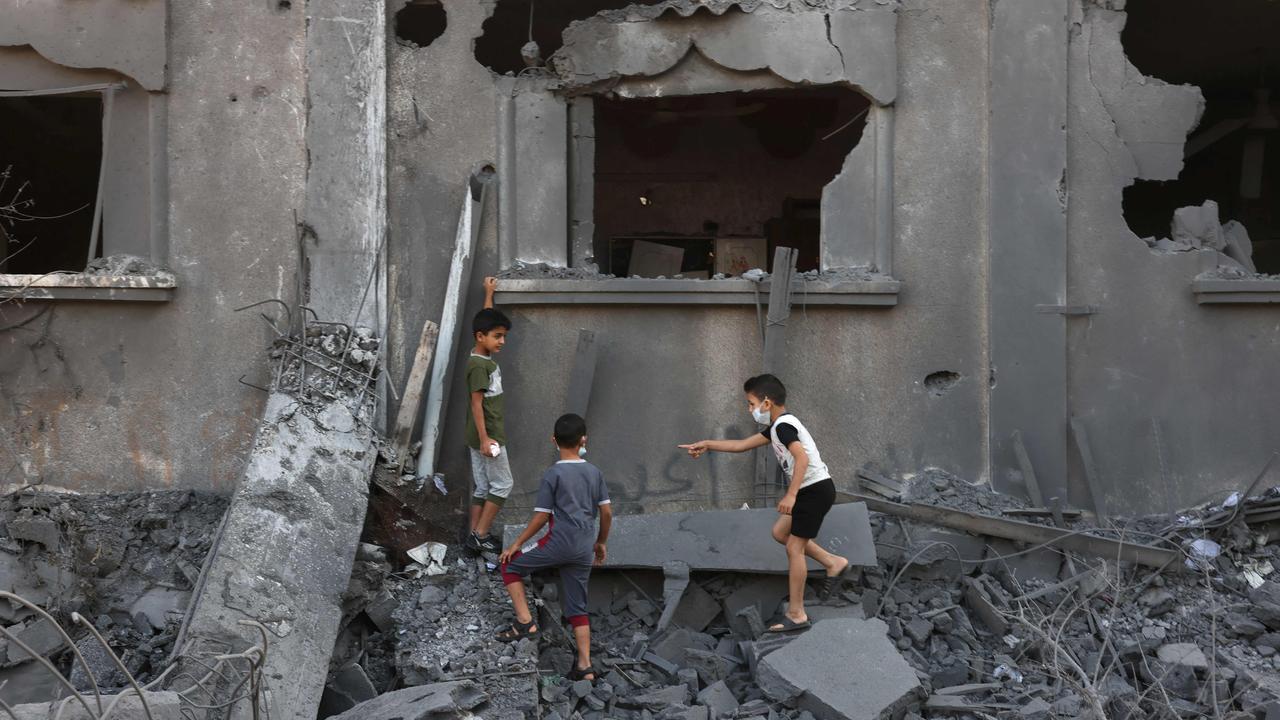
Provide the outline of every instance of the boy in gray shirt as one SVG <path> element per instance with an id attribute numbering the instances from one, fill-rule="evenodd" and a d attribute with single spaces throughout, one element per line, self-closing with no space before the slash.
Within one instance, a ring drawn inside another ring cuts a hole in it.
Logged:
<path id="1" fill-rule="evenodd" d="M 586 449 L 586 422 L 577 414 L 565 414 L 556 421 L 553 438 L 561 459 L 544 473 L 536 497 L 533 517 L 518 539 L 500 554 L 500 570 L 515 611 L 515 623 L 497 635 L 497 639 L 510 642 L 539 635 L 540 631 L 528 606 L 523 581 L 532 571 L 559 568 L 564 617 L 573 628 L 578 654 L 569 678 L 594 680 L 596 675 L 590 656 L 590 632 L 587 601 L 588 581 L 592 565 L 604 564 L 612 514 L 608 490 L 601 471 L 583 459 Z M 529 542 L 546 525 L 547 534 L 535 542 Z"/>

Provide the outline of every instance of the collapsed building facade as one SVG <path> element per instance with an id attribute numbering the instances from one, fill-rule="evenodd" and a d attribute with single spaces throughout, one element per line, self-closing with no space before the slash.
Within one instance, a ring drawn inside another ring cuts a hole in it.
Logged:
<path id="1" fill-rule="evenodd" d="M 0 11 L 0 227 L 7 245 L 0 277 L 0 465 L 6 490 L 34 485 L 80 493 L 178 489 L 229 497 L 256 466 L 259 418 L 289 413 L 262 393 L 280 380 L 262 354 L 285 323 L 239 309 L 275 298 L 320 322 L 369 327 L 381 339 L 373 426 L 385 433 L 400 417 L 425 320 L 463 317 L 440 350 L 461 358 L 482 275 L 498 275 L 497 302 L 516 324 L 504 354 L 515 514 L 526 511 L 548 453 L 547 429 L 572 400 L 589 412 L 592 459 L 606 472 L 620 513 L 736 508 L 761 497 L 751 457 L 688 463 L 674 445 L 700 436 L 733 437 L 755 431 L 740 403 L 740 381 L 759 370 L 769 334 L 781 347 L 770 361 L 846 488 L 858 471 L 908 480 L 932 468 L 1027 499 L 1114 514 L 1168 512 L 1240 489 L 1273 450 L 1280 395 L 1271 378 L 1278 352 L 1280 157 L 1268 86 L 1280 73 L 1267 49 L 1280 20 L 1273 3 L 1239 1 L 1207 18 L 1190 3 L 1083 0 L 742 0 L 594 1 L 272 0 L 226 13 L 207 5 L 158 0 L 9 4 Z M 452 381 L 438 423 L 410 429 L 434 453 L 451 501 L 465 494 L 464 391 Z M 580 329 L 593 334 L 594 370 L 585 393 L 571 386 Z M 784 275 L 790 285 L 789 318 L 762 317 Z M 778 248 L 794 248 L 795 276 L 773 262 Z M 352 540 L 360 522 L 344 515 L 337 525 Z M 373 456 L 347 448 L 365 475 Z M 474 260 L 456 251 L 474 236 Z"/>

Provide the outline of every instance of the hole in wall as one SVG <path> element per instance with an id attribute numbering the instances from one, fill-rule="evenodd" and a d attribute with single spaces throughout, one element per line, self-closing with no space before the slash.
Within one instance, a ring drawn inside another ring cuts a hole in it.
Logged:
<path id="1" fill-rule="evenodd" d="M 1175 182 L 1139 181 L 1124 191 L 1124 219 L 1140 238 L 1173 238 L 1172 226 L 1175 209 L 1215 201 L 1222 225 L 1236 221 L 1248 235 L 1246 254 L 1259 273 L 1280 273 L 1280 121 L 1280 25 L 1280 3 L 1264 0 L 1218 0 L 1210 13 L 1197 0 L 1130 0 L 1126 8 L 1128 16 L 1122 39 L 1126 55 L 1143 74 L 1172 83 L 1198 85 L 1206 100 L 1204 116 L 1188 138 L 1186 165 Z M 1157 247 L 1187 249 L 1170 240 Z"/>
<path id="2" fill-rule="evenodd" d="M 948 393 L 961 381 L 962 377 L 959 373 L 953 371 L 945 370 L 931 373 L 927 375 L 924 381 L 924 386 L 931 396 L 936 397 L 942 397 Z"/>
<path id="3" fill-rule="evenodd" d="M 102 147 L 102 100 L 98 93 L 84 95 L 16 97 L 0 98 L 0 272 L 23 274 L 61 270 L 80 271 L 85 268 L 92 229 Z"/>
<path id="4" fill-rule="evenodd" d="M 426 47 L 443 34 L 447 26 L 446 12 L 439 0 L 411 0 L 395 14 L 395 34 L 398 42 L 403 45 L 420 48 Z"/>
<path id="5" fill-rule="evenodd" d="M 490 70 L 501 74 L 516 73 L 531 65 L 540 65 L 562 46 L 562 33 L 572 21 L 586 19 L 602 11 L 620 9 L 633 5 L 655 5 L 666 0 L 498 0 L 492 15 L 482 24 L 482 34 L 475 41 L 475 58 Z M 526 47 L 531 41 L 536 44 L 536 52 Z"/>
<path id="6" fill-rule="evenodd" d="M 797 270 L 818 270 L 822 188 L 841 170 L 845 159 L 861 138 L 869 100 L 856 92 L 842 87 L 814 87 L 753 92 L 632 99 L 595 98 L 594 252 L 604 271 L 621 276 L 709 278 L 721 273 L 731 277 L 753 268 L 769 269 L 774 247 L 787 246 L 799 249 Z"/>

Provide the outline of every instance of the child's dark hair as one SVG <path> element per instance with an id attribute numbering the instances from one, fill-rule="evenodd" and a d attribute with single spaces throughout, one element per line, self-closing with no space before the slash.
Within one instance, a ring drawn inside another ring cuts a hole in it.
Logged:
<path id="1" fill-rule="evenodd" d="M 769 399 L 776 405 L 786 405 L 786 389 L 782 382 L 772 374 L 761 374 L 748 379 L 743 386 L 744 392 L 751 394 L 760 400 Z"/>
<path id="2" fill-rule="evenodd" d="M 475 314 L 472 325 L 473 333 L 483 333 L 487 334 L 497 328 L 503 328 L 510 330 L 512 326 L 510 319 L 502 312 L 493 308 L 485 308 Z"/>
<path id="3" fill-rule="evenodd" d="M 556 420 L 554 427 L 554 438 L 558 446 L 564 448 L 574 448 L 578 446 L 587 431 L 585 420 L 577 414 L 569 413 L 561 416 Z"/>

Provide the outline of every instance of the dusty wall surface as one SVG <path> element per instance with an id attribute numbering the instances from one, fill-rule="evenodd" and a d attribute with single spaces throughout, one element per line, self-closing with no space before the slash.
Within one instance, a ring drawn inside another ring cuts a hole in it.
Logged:
<path id="1" fill-rule="evenodd" d="M 1197 306 L 1190 282 L 1199 271 L 1195 253 L 1156 255 L 1128 228 L 1122 216 L 1121 189 L 1135 178 L 1169 179 L 1181 168 L 1181 141 L 1198 115 L 1199 90 L 1147 79 L 1118 55 L 1124 14 L 1073 1 L 1073 32 L 1070 53 L 1068 293 L 1071 302 L 1098 305 L 1097 314 L 1069 321 L 1068 393 L 1071 413 L 1085 424 L 1110 509 L 1165 511 L 1224 495 L 1249 483 L 1275 448 L 1275 429 L 1280 421 L 1280 388 L 1273 379 L 1280 345 L 1280 320 L 1274 305 Z M 1073 497 L 1083 504 L 1082 471 L 1071 447 Z M 1157 453 L 1153 421 L 1159 426 L 1164 469 Z"/>
<path id="2" fill-rule="evenodd" d="M 388 41 L 387 147 L 388 159 L 388 301 L 390 332 L 387 363 L 389 379 L 402 389 L 426 318 L 439 323 L 460 210 L 472 170 L 495 162 L 495 119 L 497 100 L 492 73 L 475 60 L 472 47 L 492 4 L 467 0 L 444 0 L 447 24 L 444 34 L 424 48 Z M 483 210 L 482 231 L 471 289 L 478 291 L 483 271 L 496 268 L 494 235 L 497 204 L 491 199 Z M 394 14 L 405 3 L 394 0 L 388 3 L 388 32 L 394 35 Z M 469 333 L 456 339 L 456 348 L 464 352 L 471 348 Z M 478 304 L 464 312 L 466 329 Z"/>
<path id="3" fill-rule="evenodd" d="M 265 395 L 238 383 L 237 378 L 264 383 L 266 330 L 253 313 L 233 314 L 231 309 L 272 296 L 292 298 L 296 240 L 290 208 L 301 208 L 305 169 L 305 26 L 302 11 L 259 2 L 230 14 L 203 3 L 174 3 L 168 19 L 167 160 L 169 261 L 179 283 L 174 299 L 166 303 L 80 302 L 9 304 L 0 309 L 0 427 L 7 429 L 0 447 L 0 483 L 35 481 L 78 489 L 107 490 L 184 487 L 230 492 L 239 477 Z"/>
<path id="4" fill-rule="evenodd" d="M 854 470 L 867 464 L 906 474 L 932 464 L 972 479 L 986 477 L 985 417 L 985 197 L 979 177 L 985 164 L 986 77 L 972 69 L 986 67 L 987 4 L 982 0 L 934 3 L 906 2 L 898 19 L 898 70 L 895 178 L 895 275 L 906 284 L 899 306 L 887 310 L 802 308 L 803 296 L 797 294 L 782 377 L 792 391 L 791 407 L 806 420 L 838 482 L 852 482 Z M 750 494 L 754 478 L 748 456 L 723 456 L 694 462 L 680 456 L 675 443 L 705 437 L 738 437 L 753 429 L 740 394 L 742 379 L 758 371 L 762 349 L 753 308 L 675 307 L 594 307 L 577 305 L 507 308 L 516 323 L 502 356 L 511 458 L 517 485 L 510 508 L 527 506 L 543 469 L 553 460 L 549 437 L 551 425 L 563 406 L 578 328 L 594 330 L 600 350 L 589 414 L 589 458 L 604 470 L 622 512 L 679 507 L 738 507 Z M 440 464 L 454 489 L 464 488 L 468 477 L 462 437 L 464 392 L 455 386 Z M 933 396 L 922 387 L 925 376 L 940 369 L 960 373 L 961 381 L 942 397 Z M 477 273 L 493 268 L 481 259 Z"/>

